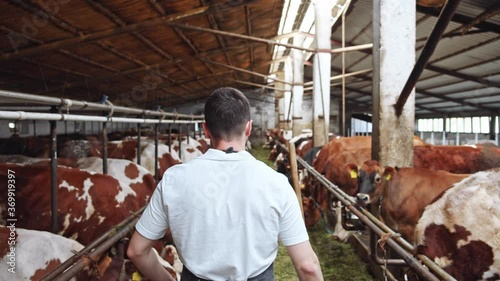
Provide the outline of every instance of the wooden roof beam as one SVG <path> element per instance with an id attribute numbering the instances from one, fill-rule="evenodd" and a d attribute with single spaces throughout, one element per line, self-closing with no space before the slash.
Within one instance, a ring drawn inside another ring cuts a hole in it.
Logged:
<path id="1" fill-rule="evenodd" d="M 219 27 L 215 18 L 213 14 L 213 10 L 211 10 L 207 15 L 211 28 L 219 30 Z M 219 44 L 223 50 L 225 50 L 227 46 L 226 45 L 224 40 L 223 37 L 218 34 L 215 34 L 216 38 Z M 233 63 L 228 53 L 224 52 L 224 56 L 225 56 L 229 65 L 233 65 Z M 206 0 L 201 0 L 201 3 L 205 6 L 210 6 L 210 2 L 208 4 Z M 208 64 L 204 64 L 213 72 L 214 71 Z M 237 77 L 235 72 L 232 73 L 236 80 Z"/>
<path id="2" fill-rule="evenodd" d="M 242 84 L 247 85 L 253 86 L 261 88 L 268 89 L 276 91 L 282 91 L 284 90 L 273 87 L 262 84 L 260 84 L 244 81 L 235 79 L 223 78 L 225 80 Z"/>
<path id="3" fill-rule="evenodd" d="M 106 80 L 128 75 L 133 74 L 139 73 L 147 71 L 153 73 L 150 75 L 156 75 L 161 73 L 160 68 L 161 68 L 184 63 L 184 64 L 194 60 L 197 60 L 201 58 L 219 54 L 224 50 L 216 49 L 217 50 L 200 53 L 200 57 L 187 56 L 177 59 L 173 61 L 162 61 L 156 64 L 151 65 L 147 65 L 118 72 L 108 75 L 104 75 L 97 77 L 91 78 L 93 82 Z M 67 83 L 60 88 L 49 90 L 49 92 L 54 92 L 81 86 L 87 83 L 85 80 L 80 82 L 75 82 Z M 246 46 L 231 47 L 230 49 L 238 49 L 245 48 Z M 73 73 L 64 69 L 56 69 L 64 72 Z M 83 76 L 90 77 L 90 75 L 84 74 L 79 74 Z M 48 67 L 57 68 L 53 66 L 45 65 Z"/>
<path id="4" fill-rule="evenodd" d="M 101 4 L 93 0 L 86 0 L 87 3 L 98 12 L 112 20 L 114 23 L 122 27 L 128 26 L 126 25 L 128 24 L 124 21 L 117 15 L 112 11 Z M 141 41 L 148 47 L 152 50 L 157 53 L 161 56 L 170 60 L 174 60 L 172 56 L 168 54 L 162 49 L 143 35 L 136 31 L 131 34 Z M 181 70 L 190 75 L 190 72 L 185 69 L 181 64 L 175 63 Z M 171 81 L 175 81 L 167 76 L 161 76 L 164 78 Z M 146 64 L 139 61 L 141 66 L 146 66 Z M 162 7 L 157 2 L 156 5 L 158 7 Z M 164 12 L 161 16 L 165 16 Z M 181 87 L 191 90 L 183 86 Z M 133 61 L 137 63 L 134 59 Z"/>
<path id="5" fill-rule="evenodd" d="M 252 75 L 261 77 L 267 79 L 270 77 L 267 75 L 252 71 L 245 69 L 232 66 L 212 61 L 205 59 L 201 59 L 201 60 L 218 66 L 228 68 L 237 71 L 245 73 Z M 271 78 L 275 81 L 290 85 L 294 85 L 293 84 L 277 78 Z"/>
<path id="6" fill-rule="evenodd" d="M 139 31 L 146 28 L 178 20 L 179 19 L 199 14 L 204 12 L 208 9 L 205 7 L 189 10 L 188 12 L 175 14 L 149 20 L 138 23 L 128 25 L 106 30 L 100 31 L 82 36 L 46 43 L 42 45 L 23 49 L 0 55 L 0 62 L 12 59 L 37 55 L 46 52 L 74 46 L 79 44 L 91 42 L 121 34 Z"/>

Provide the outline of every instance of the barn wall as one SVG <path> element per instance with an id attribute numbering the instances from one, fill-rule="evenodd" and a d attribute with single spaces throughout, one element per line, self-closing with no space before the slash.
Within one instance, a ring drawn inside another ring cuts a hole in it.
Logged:
<path id="1" fill-rule="evenodd" d="M 265 131 L 271 128 L 275 128 L 276 119 L 275 104 L 275 97 L 274 92 L 266 92 L 264 93 L 260 90 L 255 90 L 251 91 L 243 91 L 243 92 L 250 102 L 251 110 L 251 117 L 253 121 L 253 125 L 252 138 L 259 142 L 260 142 L 265 135 Z M 169 107 L 164 110 L 171 112 L 175 111 L 179 113 L 188 114 L 203 114 L 203 111 L 206 98 L 195 102 L 187 103 L 181 106 L 175 107 Z"/>

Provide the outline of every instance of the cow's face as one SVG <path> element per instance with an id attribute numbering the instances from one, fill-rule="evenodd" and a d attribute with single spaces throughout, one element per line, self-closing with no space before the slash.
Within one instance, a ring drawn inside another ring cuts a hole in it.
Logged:
<path id="1" fill-rule="evenodd" d="M 378 162 L 373 160 L 370 160 L 365 162 L 359 170 L 358 177 L 359 191 L 357 195 L 357 201 L 359 205 L 365 206 L 379 199 L 382 195 L 383 188 L 382 181 L 385 171 L 382 170 Z"/>
<path id="2" fill-rule="evenodd" d="M 310 228 L 317 224 L 321 218 L 321 213 L 320 208 L 314 200 L 316 200 L 314 198 L 310 197 L 303 197 L 303 203 L 304 219 L 306 227 L 306 228 Z"/>

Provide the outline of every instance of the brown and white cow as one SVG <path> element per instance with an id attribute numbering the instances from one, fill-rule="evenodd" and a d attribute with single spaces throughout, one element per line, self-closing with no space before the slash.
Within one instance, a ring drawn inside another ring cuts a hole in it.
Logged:
<path id="1" fill-rule="evenodd" d="M 10 280 L 14 281 L 29 280 L 38 280 L 52 271 L 76 253 L 82 250 L 84 246 L 76 241 L 59 235 L 44 231 L 28 230 L 20 228 L 11 228 L 0 226 L 0 272 L 2 272 L 1 280 Z M 97 280 L 130 280 L 139 273 L 133 264 L 122 256 L 109 257 L 103 254 L 100 258 L 96 259 L 96 267 L 87 268 L 76 275 L 72 280 L 80 281 Z M 165 246 L 165 260 L 154 250 L 159 261 L 176 280 L 180 279 L 182 269 L 182 265 L 175 249 L 172 245 Z M 87 257 L 81 257 L 83 260 Z"/>
<path id="2" fill-rule="evenodd" d="M 371 137 L 359 136 L 361 137 L 343 138 L 335 138 L 322 148 L 313 163 L 313 167 L 350 196 L 354 196 L 357 192 L 357 185 L 358 179 L 350 173 L 352 165 L 359 165 L 371 157 Z M 307 199 L 303 200 L 303 204 L 306 226 L 310 227 L 314 225 L 327 214 L 327 217 L 332 218 L 336 217 L 335 213 L 340 212 L 340 208 L 329 191 L 312 177 L 307 177 L 305 180 L 306 186 L 303 192 Z M 330 218 L 331 226 L 335 228 L 333 236 L 343 241 L 347 239 L 348 235 L 339 228 L 335 221 Z"/>
<path id="3" fill-rule="evenodd" d="M 102 157 L 102 143 L 97 141 L 81 140 L 67 142 L 60 151 L 59 156 L 63 158 L 75 158 L 98 157 Z M 124 159 L 137 162 L 137 139 L 127 139 L 125 140 L 111 141 L 107 142 L 107 157 L 114 159 Z M 177 152 L 173 150 L 171 152 L 167 145 L 160 143 L 158 145 L 158 167 L 160 178 L 168 168 L 181 162 Z M 153 176 L 155 173 L 154 169 L 155 165 L 154 157 L 155 153 L 155 143 L 149 138 L 147 137 L 141 138 L 140 152 L 141 154 L 141 166 L 145 167 Z"/>
<path id="4" fill-rule="evenodd" d="M 2 273 L 2 280 L 10 280 L 14 281 L 29 280 L 38 280 L 55 269 L 65 261 L 74 255 L 74 253 L 82 250 L 84 246 L 76 241 L 58 235 L 43 231 L 37 231 L 18 228 L 11 228 L 0 226 L 0 270 Z M 87 270 L 80 273 L 72 280 L 99 280 L 99 276 L 93 276 L 94 274 L 99 275 L 97 272 L 91 272 Z M 102 259 L 99 263 L 100 274 L 103 276 L 110 263 Z"/>
<path id="5" fill-rule="evenodd" d="M 58 233 L 66 237 L 70 237 L 85 245 L 116 225 L 144 205 L 143 199 L 145 195 L 140 196 L 129 186 L 121 183 L 116 179 L 108 175 L 104 175 L 73 168 L 59 166 L 57 170 L 58 178 L 58 216 L 59 226 Z M 16 186 L 16 215 L 18 227 L 37 230 L 51 230 L 51 203 L 50 170 L 48 165 L 32 165 L 0 164 L 0 209 L 6 210 L 7 197 L 7 182 L 8 170 L 15 172 Z M 6 220 L 5 212 L 1 219 Z"/>
<path id="6" fill-rule="evenodd" d="M 143 167 L 131 161 L 123 159 L 107 159 L 108 169 L 108 175 L 111 176 L 119 181 L 121 185 L 125 185 L 121 190 L 128 190 L 128 186 L 135 192 L 138 197 L 138 202 L 142 202 L 147 203 L 156 186 L 156 183 L 152 174 Z M 64 166 L 73 168 L 77 168 L 95 173 L 103 173 L 103 160 L 97 157 L 79 158 L 58 158 L 57 161 L 59 166 Z M 25 165 L 30 165 L 34 164 L 39 165 L 49 165 L 50 161 L 49 159 L 41 158 L 33 158 L 20 155 L 0 155 L 0 163 L 11 163 Z"/>
<path id="7" fill-rule="evenodd" d="M 360 183 L 359 192 L 357 195 L 357 202 L 363 206 L 373 203 L 378 204 L 380 209 L 380 215 L 383 221 L 393 230 L 401 233 L 404 238 L 411 242 L 414 242 L 414 233 L 415 227 L 426 206 L 430 204 L 434 199 L 437 196 L 455 183 L 469 176 L 468 174 L 453 174 L 445 171 L 441 171 L 419 168 L 395 168 L 387 166 L 383 170 L 377 161 L 370 160 L 364 163 L 359 170 L 359 179 Z"/>
<path id="8" fill-rule="evenodd" d="M 203 137 L 201 137 L 197 139 L 197 140 L 200 145 L 196 147 L 203 153 L 205 153 L 211 146 L 211 140 L 209 138 Z"/>
<path id="9" fill-rule="evenodd" d="M 480 280 L 500 280 L 500 168 L 476 173 L 462 180 L 446 191 L 431 204 L 426 207 L 416 227 L 415 240 L 417 244 L 416 253 L 426 255 L 459 281 Z"/>
<path id="10" fill-rule="evenodd" d="M 190 139 L 190 143 L 189 144 L 184 139 L 179 145 L 179 141 L 173 141 L 172 144 L 172 150 L 178 153 L 183 163 L 187 163 L 203 154 L 197 147 L 202 145 L 201 144 L 193 139 Z"/>

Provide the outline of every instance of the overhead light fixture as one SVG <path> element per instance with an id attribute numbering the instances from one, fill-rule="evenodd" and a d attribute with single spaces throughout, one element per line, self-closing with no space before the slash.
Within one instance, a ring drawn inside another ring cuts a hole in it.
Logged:
<path id="1" fill-rule="evenodd" d="M 15 127 L 15 123 L 9 122 L 8 126 L 10 129 L 14 129 Z"/>

